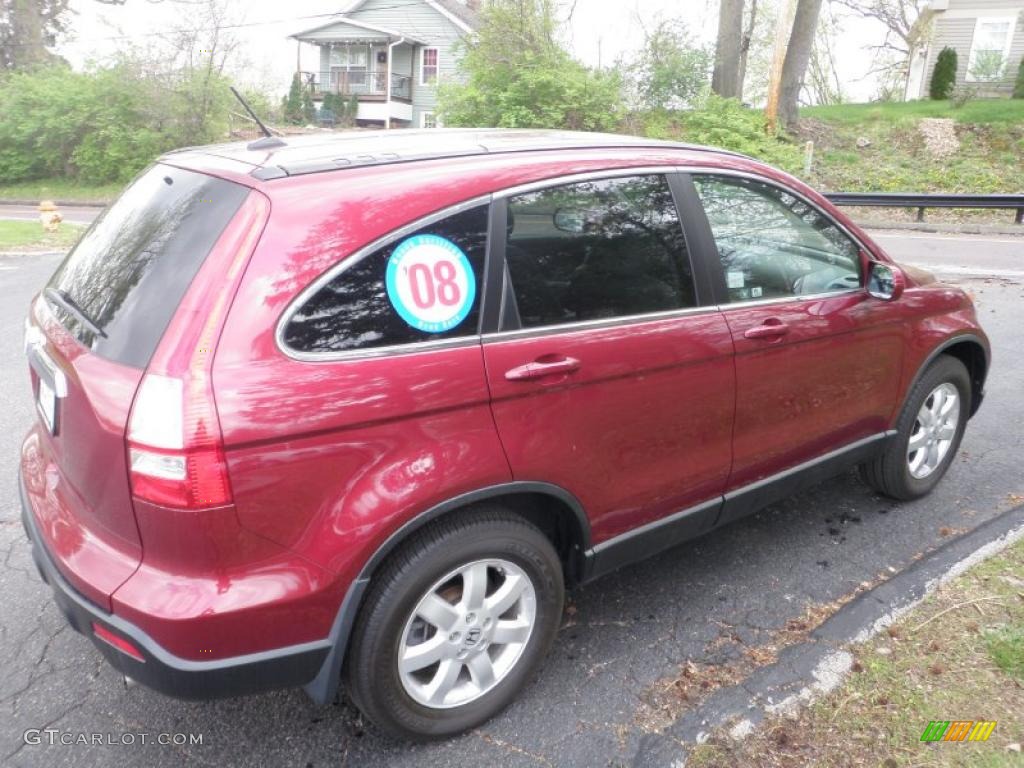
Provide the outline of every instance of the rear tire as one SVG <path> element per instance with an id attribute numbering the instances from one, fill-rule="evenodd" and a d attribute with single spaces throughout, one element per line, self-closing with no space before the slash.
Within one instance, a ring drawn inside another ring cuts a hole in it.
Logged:
<path id="1" fill-rule="evenodd" d="M 561 562 L 550 541 L 534 525 L 498 506 L 480 506 L 427 526 L 393 554 L 375 577 L 355 629 L 345 669 L 349 694 L 362 712 L 386 734 L 397 739 L 420 741 L 447 737 L 478 726 L 507 707 L 539 669 L 557 633 L 565 597 Z"/>
<path id="2" fill-rule="evenodd" d="M 969 373 L 961 360 L 942 354 L 926 370 L 911 390 L 896 425 L 897 434 L 888 444 L 885 450 L 873 459 L 860 466 L 863 481 L 882 494 L 898 500 L 911 500 L 928 494 L 943 477 L 958 450 L 970 411 L 971 385 Z"/>

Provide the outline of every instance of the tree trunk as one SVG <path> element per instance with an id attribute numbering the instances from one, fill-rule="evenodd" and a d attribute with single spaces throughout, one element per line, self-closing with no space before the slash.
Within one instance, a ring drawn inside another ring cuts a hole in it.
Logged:
<path id="1" fill-rule="evenodd" d="M 738 96 L 741 100 L 743 95 L 747 65 L 751 43 L 756 23 L 757 15 L 757 6 L 758 0 L 751 0 L 750 12 L 746 29 L 743 34 L 741 42 L 739 59 L 738 74 Z"/>
<path id="2" fill-rule="evenodd" d="M 740 96 L 740 81 L 739 74 L 744 0 L 721 0 L 719 15 L 715 59 L 711 86 L 713 91 L 722 97 L 731 98 Z"/>
<path id="3" fill-rule="evenodd" d="M 822 0 L 798 0 L 795 17 L 782 69 L 779 103 L 779 117 L 785 127 L 790 128 L 795 125 L 798 117 L 798 100 L 813 46 Z"/>

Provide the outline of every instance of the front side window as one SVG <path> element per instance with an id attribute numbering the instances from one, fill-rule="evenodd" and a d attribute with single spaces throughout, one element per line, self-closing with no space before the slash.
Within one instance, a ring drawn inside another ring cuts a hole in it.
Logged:
<path id="1" fill-rule="evenodd" d="M 438 48 L 423 48 L 421 54 L 422 58 L 421 65 L 421 76 L 420 83 L 423 85 L 432 85 L 436 83 L 438 78 Z"/>
<path id="2" fill-rule="evenodd" d="M 487 235 L 488 205 L 482 204 L 431 223 L 378 249 L 342 269 L 292 314 L 283 331 L 284 345 L 291 350 L 308 353 L 345 352 L 476 335 L 478 323 L 481 287 Z"/>
<path id="3" fill-rule="evenodd" d="M 979 17 L 975 26 L 965 79 L 976 82 L 997 81 L 1003 78 L 1009 53 L 1010 44 L 1012 39 L 1015 19 L 1011 17 L 997 18 Z"/>
<path id="4" fill-rule="evenodd" d="M 828 218 L 803 200 L 775 186 L 748 178 L 694 174 L 693 179 L 709 222 L 723 270 L 730 302 L 779 298 L 854 289 L 861 285 L 860 255 L 858 246 Z"/>
<path id="5" fill-rule="evenodd" d="M 696 305 L 691 270 L 683 234 L 672 195 L 664 175 L 652 175 L 577 182 L 526 193 L 509 199 L 506 259 L 523 328 L 675 310 Z"/>

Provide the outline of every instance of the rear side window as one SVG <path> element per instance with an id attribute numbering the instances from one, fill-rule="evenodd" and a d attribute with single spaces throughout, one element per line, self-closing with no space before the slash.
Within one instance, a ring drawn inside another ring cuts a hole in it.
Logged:
<path id="1" fill-rule="evenodd" d="M 510 197 L 506 259 L 523 328 L 682 309 L 696 305 L 692 277 L 685 241 L 672 195 L 664 175 L 653 175 L 578 182 Z"/>
<path id="2" fill-rule="evenodd" d="M 283 330 L 283 345 L 292 350 L 305 353 L 345 352 L 476 335 L 478 330 L 481 283 L 487 240 L 488 204 L 481 204 L 427 225 L 355 260 L 343 262 L 338 272 L 292 313 Z"/>
<path id="3" fill-rule="evenodd" d="M 51 278 L 44 295 L 64 326 L 98 355 L 135 368 L 146 367 L 176 308 L 205 258 L 250 191 L 246 187 L 206 175 L 157 164 L 138 177 L 85 234 Z"/>

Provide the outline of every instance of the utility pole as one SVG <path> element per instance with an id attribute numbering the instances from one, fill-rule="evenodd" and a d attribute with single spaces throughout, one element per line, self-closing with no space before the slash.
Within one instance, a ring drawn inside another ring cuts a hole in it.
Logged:
<path id="1" fill-rule="evenodd" d="M 783 0 L 780 6 L 776 25 L 773 55 L 765 113 L 766 121 L 766 129 L 769 134 L 774 134 L 776 128 L 784 60 L 795 17 L 796 0 Z"/>

